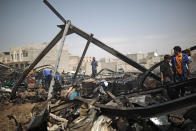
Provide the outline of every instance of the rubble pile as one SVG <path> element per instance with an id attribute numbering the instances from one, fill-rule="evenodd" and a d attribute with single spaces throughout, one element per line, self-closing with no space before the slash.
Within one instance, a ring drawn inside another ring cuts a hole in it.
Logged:
<path id="1" fill-rule="evenodd" d="M 115 131 L 138 130 L 138 131 L 153 130 L 169 131 L 176 130 L 188 130 L 195 129 L 196 125 L 195 116 L 196 109 L 193 105 L 180 109 L 171 112 L 166 108 L 160 109 L 163 104 L 171 102 L 172 100 L 167 94 L 167 87 L 160 85 L 155 88 L 147 88 L 151 86 L 151 84 L 145 84 L 145 88 L 141 87 L 138 83 L 141 74 L 136 75 L 124 73 L 124 75 L 120 74 L 119 77 L 111 77 L 92 79 L 87 78 L 79 81 L 73 85 L 69 84 L 72 80 L 68 82 L 64 82 L 57 80 L 55 86 L 52 99 L 47 100 L 48 88 L 49 86 L 46 81 L 44 76 L 40 76 L 41 75 L 40 71 L 34 71 L 32 75 L 31 72 L 25 80 L 30 82 L 24 86 L 22 83 L 17 93 L 17 98 L 11 101 L 9 99 L 10 95 L 10 91 L 1 91 L 1 104 L 2 106 L 1 113 L 8 112 L 1 116 L 2 118 L 7 120 L 8 124 L 12 123 L 11 127 L 14 129 L 25 130 L 63 130 L 78 131 L 87 130 L 96 131 Z M 195 83 L 195 78 L 191 78 L 188 83 L 183 84 L 188 85 L 185 98 L 194 95 L 194 92 L 190 92 L 188 89 L 192 88 Z M 22 107 L 26 108 L 28 104 L 28 112 L 25 113 L 21 112 L 16 114 L 15 110 L 20 111 Z M 159 113 L 155 113 L 158 111 L 151 109 L 154 106 L 160 107 Z M 172 84 L 168 88 L 177 88 L 178 84 Z M 27 80 L 35 76 L 33 74 L 40 74 L 36 76 L 34 81 Z M 150 108 L 149 109 L 149 112 L 141 111 Z M 7 97 L 3 97 L 5 92 L 7 93 Z M 177 101 L 183 98 L 178 98 L 173 101 Z M 21 107 L 16 109 L 17 105 Z M 20 113 L 20 117 L 16 116 Z M 150 82 L 150 79 L 145 80 Z M 0 89 L 4 88 L 2 85 Z M 12 111 L 5 111 L 9 109 Z M 13 88 L 7 88 L 11 90 Z M 5 126 L 5 123 L 1 126 Z M 5 128 L 8 128 L 7 124 Z M 170 108 L 169 104 L 168 108 Z"/>

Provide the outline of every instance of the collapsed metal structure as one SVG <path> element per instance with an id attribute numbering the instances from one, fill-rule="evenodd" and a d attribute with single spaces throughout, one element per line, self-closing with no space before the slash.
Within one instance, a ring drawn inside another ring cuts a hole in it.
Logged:
<path id="1" fill-rule="evenodd" d="M 180 98 L 167 102 L 150 106 L 144 107 L 140 107 L 136 108 L 126 107 L 112 106 L 95 103 L 94 106 L 99 107 L 103 114 L 107 114 L 119 116 L 125 116 L 129 118 L 136 119 L 142 117 L 150 117 L 167 113 L 180 109 L 191 106 L 195 105 L 196 103 L 195 98 L 196 100 L 196 93 L 195 93 L 188 96 Z M 93 34 L 89 34 L 82 30 L 72 24 L 71 23 L 68 27 L 68 31 L 66 35 L 71 35 L 69 34 L 75 33 L 83 38 L 87 40 L 87 43 L 77 68 L 76 72 L 74 76 L 73 82 L 74 84 L 79 69 L 87 50 L 90 43 L 94 44 L 113 55 L 144 73 L 140 80 L 140 86 L 142 86 L 144 81 L 147 76 L 150 76 L 156 80 L 160 80 L 159 76 L 156 75 L 152 73 L 151 74 L 152 70 L 159 66 L 161 62 L 155 65 L 151 68 L 147 69 L 136 62 L 127 57 L 121 53 L 110 47 L 105 44 L 93 36 Z M 64 24 L 59 26 L 61 29 L 60 31 L 46 47 L 37 57 L 29 67 L 29 68 L 25 70 L 20 78 L 16 84 L 15 84 L 11 94 L 11 98 L 9 99 L 14 99 L 16 95 L 16 92 L 21 83 L 25 78 L 28 74 L 45 55 L 51 50 L 62 37 L 63 35 L 64 29 L 68 23 L 56 10 L 47 0 L 42 1 L 50 8 L 53 12 Z M 194 87 L 196 84 L 196 77 L 181 83 L 176 83 L 172 85 L 168 85 L 167 89 L 168 88 L 179 88 L 183 86 L 190 86 Z M 159 92 L 165 88 L 163 87 L 158 87 L 155 89 L 153 89 L 141 92 L 135 92 L 135 94 L 141 94 L 148 94 L 152 93 Z M 93 100 L 82 99 L 84 98 L 79 98 L 72 101 L 78 101 L 86 103 L 91 103 L 92 101 Z M 196 46 L 193 47 L 189 49 L 192 50 L 196 49 Z M 119 99 L 118 97 L 114 97 L 113 99 Z M 134 94 L 133 92 L 133 94 L 129 94 L 130 96 Z"/>
<path id="2" fill-rule="evenodd" d="M 71 23 L 67 34 L 68 35 L 75 33 L 80 36 L 94 44 L 111 54 L 115 56 L 125 62 L 143 72 L 147 71 L 147 69 L 136 62 L 132 60 L 116 50 L 108 46 L 96 38 L 91 34 L 89 34 L 82 30 L 72 24 Z M 61 27 L 61 30 L 53 39 L 48 45 L 37 57 L 34 61 L 29 67 L 27 70 L 25 70 L 22 76 L 15 86 L 14 87 L 12 92 L 11 99 L 14 98 L 16 92 L 18 87 L 23 80 L 24 80 L 27 75 L 37 64 L 56 44 L 61 38 L 62 38 L 64 29 L 67 23 L 67 22 L 56 10 L 47 0 L 44 0 L 44 2 L 60 19 L 60 20 L 65 24 L 58 27 Z M 157 75 L 151 74 L 151 76 L 157 80 L 161 80 L 160 79 Z M 82 56 L 81 61 L 82 61 L 85 55 Z M 87 49 L 83 50 L 85 51 L 89 48 L 87 47 L 86 47 Z M 87 44 L 88 46 L 88 43 Z"/>

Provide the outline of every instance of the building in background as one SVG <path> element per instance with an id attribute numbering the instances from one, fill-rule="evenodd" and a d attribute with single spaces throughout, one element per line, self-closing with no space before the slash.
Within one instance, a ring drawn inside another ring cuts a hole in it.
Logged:
<path id="1" fill-rule="evenodd" d="M 49 43 L 29 43 L 24 46 L 12 47 L 10 50 L 10 52 L 4 52 L 0 53 L 0 62 L 1 62 L 11 67 L 19 69 L 24 69 L 32 63 L 36 58 L 43 50 L 48 44 Z M 63 48 L 58 69 L 59 72 L 75 72 L 78 64 L 80 60 L 80 57 L 78 56 L 73 56 L 68 52 L 68 48 L 66 44 L 65 44 Z M 36 66 L 36 67 L 44 65 L 50 65 L 55 66 L 57 55 L 59 49 L 59 45 L 57 44 L 48 52 L 46 56 L 44 56 L 41 60 Z M 91 73 L 91 67 L 92 57 L 84 57 L 83 62 L 81 66 L 81 69 L 85 74 L 90 75 Z"/>
<path id="2" fill-rule="evenodd" d="M 12 47 L 9 52 L 4 52 L 0 53 L 0 62 L 4 63 L 11 67 L 22 69 L 23 69 L 30 65 L 41 52 L 48 44 L 49 43 L 29 43 L 24 46 L 16 47 Z M 119 59 L 115 58 L 103 58 L 98 61 L 98 66 L 97 68 L 98 72 L 102 69 L 107 68 L 114 71 L 119 72 L 117 71 L 132 72 L 140 72 L 140 71 L 128 64 Z M 69 53 L 67 45 L 65 43 L 62 53 L 58 69 L 59 72 L 70 72 L 74 73 L 80 60 L 80 56 L 73 56 Z M 127 54 L 127 57 L 135 61 L 148 69 L 149 68 L 156 63 L 160 61 L 163 56 L 158 55 L 156 52 L 150 52 L 146 54 L 141 53 L 129 54 Z M 55 66 L 57 55 L 59 49 L 59 45 L 57 44 L 50 50 L 36 66 L 48 65 L 52 65 Z M 83 61 L 80 68 L 80 71 L 83 72 L 88 75 L 91 75 L 92 71 L 91 63 L 93 57 L 84 57 Z"/>
<path id="3" fill-rule="evenodd" d="M 0 55 L 0 62 L 3 63 L 9 63 L 10 61 L 10 52 L 1 52 Z"/>
<path id="4" fill-rule="evenodd" d="M 106 58 L 102 58 L 101 60 L 100 58 L 100 63 L 101 69 L 106 68 L 110 69 L 114 71 L 121 71 L 123 70 L 125 72 L 140 72 L 140 71 L 128 64 L 119 59 Z M 154 52 L 150 52 L 146 54 L 141 53 L 129 54 L 127 54 L 127 57 L 138 63 L 143 66 L 147 68 L 147 69 L 149 68 L 155 64 L 159 62 L 160 62 L 162 56 L 159 56 L 158 53 Z"/>
<path id="5" fill-rule="evenodd" d="M 133 60 L 138 63 L 140 63 L 141 60 L 145 58 L 145 55 L 142 53 L 137 53 L 133 54 L 127 54 L 127 57 Z"/>
<path id="6" fill-rule="evenodd" d="M 9 61 L 1 60 L 3 61 L 2 62 L 8 65 L 8 66 L 20 69 L 23 69 L 30 65 L 41 52 L 48 44 L 48 43 L 29 43 L 24 46 L 16 47 L 12 47 L 10 50 L 8 57 L 9 57 Z M 58 44 L 54 46 L 47 54 L 36 66 L 47 65 L 52 65 L 54 66 L 56 62 L 56 59 L 59 48 L 59 46 Z M 69 63 L 69 59 L 70 53 L 69 55 L 68 50 L 66 44 L 63 49 L 61 57 L 61 62 L 60 60 L 58 71 L 60 72 L 64 70 L 64 71 L 68 71 L 69 69 L 69 65 L 66 63 Z M 3 57 L 2 57 L 0 58 L 2 59 L 6 59 Z"/>

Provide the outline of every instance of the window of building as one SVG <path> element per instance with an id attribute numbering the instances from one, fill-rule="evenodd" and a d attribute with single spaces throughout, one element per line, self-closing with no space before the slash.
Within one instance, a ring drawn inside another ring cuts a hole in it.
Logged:
<path id="1" fill-rule="evenodd" d="M 22 53 L 23 57 L 28 57 L 28 52 L 26 50 L 22 50 Z"/>
<path id="2" fill-rule="evenodd" d="M 17 60 L 19 60 L 19 54 L 17 54 Z"/>
<path id="3" fill-rule="evenodd" d="M 28 57 L 28 53 L 27 52 L 23 52 L 23 57 Z"/>
<path id="4" fill-rule="evenodd" d="M 11 54 L 11 60 L 15 59 L 13 58 L 13 54 Z"/>

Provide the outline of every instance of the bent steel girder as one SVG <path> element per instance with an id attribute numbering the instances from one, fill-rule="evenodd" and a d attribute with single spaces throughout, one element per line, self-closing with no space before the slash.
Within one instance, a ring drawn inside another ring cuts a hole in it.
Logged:
<path id="1" fill-rule="evenodd" d="M 190 106 L 196 105 L 196 100 L 195 102 L 196 97 L 196 93 L 191 95 L 177 99 L 163 103 L 153 105 L 145 107 L 141 107 L 131 108 L 115 106 L 106 106 L 102 104 L 95 104 L 95 106 L 100 108 L 100 109 L 103 113 L 104 114 L 114 115 L 119 116 L 123 116 L 129 118 L 135 118 L 142 117 L 142 118 L 158 116 L 159 115 L 168 114 L 172 112 L 186 108 Z"/>
<path id="2" fill-rule="evenodd" d="M 138 90 L 140 91 L 135 91 L 130 93 L 124 94 L 122 95 L 126 95 L 128 97 L 132 97 L 140 95 L 152 94 L 156 94 L 168 88 L 179 88 L 185 86 L 185 85 L 190 88 L 189 86 L 194 87 L 194 83 L 196 86 L 196 78 L 192 78 L 187 80 L 186 81 L 174 83 L 169 84 L 165 85 L 161 85 L 157 87 L 148 89 L 143 89 L 142 91 Z M 123 96 L 118 96 L 118 98 L 123 98 Z"/>
<path id="3" fill-rule="evenodd" d="M 125 62 L 139 70 L 143 72 L 147 71 L 147 69 L 143 66 L 134 61 L 121 53 L 114 49 L 108 46 L 99 40 L 93 37 L 92 36 L 92 40 L 91 42 L 93 43 L 104 50 L 115 56 Z M 70 26 L 71 32 L 72 30 L 74 34 L 75 33 L 87 40 L 90 39 L 91 35 L 71 24 Z M 60 14 L 47 0 L 43 0 L 43 1 L 52 11 L 58 18 L 60 18 L 63 23 L 66 24 L 66 21 Z M 150 73 L 150 76 L 154 78 L 155 79 L 160 81 L 160 77 L 152 73 Z M 64 28 L 66 26 L 60 26 Z"/>
<path id="4" fill-rule="evenodd" d="M 152 117 L 165 114 L 168 114 L 175 111 L 184 109 L 185 108 L 192 106 L 196 106 L 196 93 L 183 97 L 177 99 L 162 103 L 158 104 L 154 104 L 149 106 L 143 107 L 135 107 L 135 108 L 116 106 L 106 105 L 98 103 L 95 103 L 94 106 L 98 108 L 102 111 L 102 113 L 106 115 L 121 116 L 132 119 Z M 193 79 L 183 82 L 175 84 L 176 85 L 171 86 L 171 88 L 178 88 L 187 86 L 191 86 L 195 87 L 196 83 L 196 78 L 193 78 Z M 92 100 L 81 98 L 76 98 L 75 101 L 79 101 L 90 104 Z M 152 92 L 144 92 L 140 94 L 152 93 L 153 91 L 152 89 Z M 160 91 L 161 89 L 160 87 L 159 89 L 155 91 Z M 137 95 L 138 97 L 138 94 Z"/>
<path id="5" fill-rule="evenodd" d="M 195 46 L 188 48 L 182 51 L 184 54 L 186 51 L 187 50 L 191 51 L 196 49 L 196 46 Z"/>
<path id="6" fill-rule="evenodd" d="M 185 86 L 190 87 L 188 88 L 192 87 L 193 89 L 196 84 L 196 78 L 192 78 L 187 80 L 186 81 L 174 83 L 166 85 L 162 85 L 158 87 L 151 89 L 140 91 L 130 93 L 132 94 L 128 94 L 125 96 L 129 97 L 138 96 L 138 95 L 153 94 L 158 93 L 168 88 L 179 88 Z M 121 95 L 120 97 L 122 97 Z"/>

